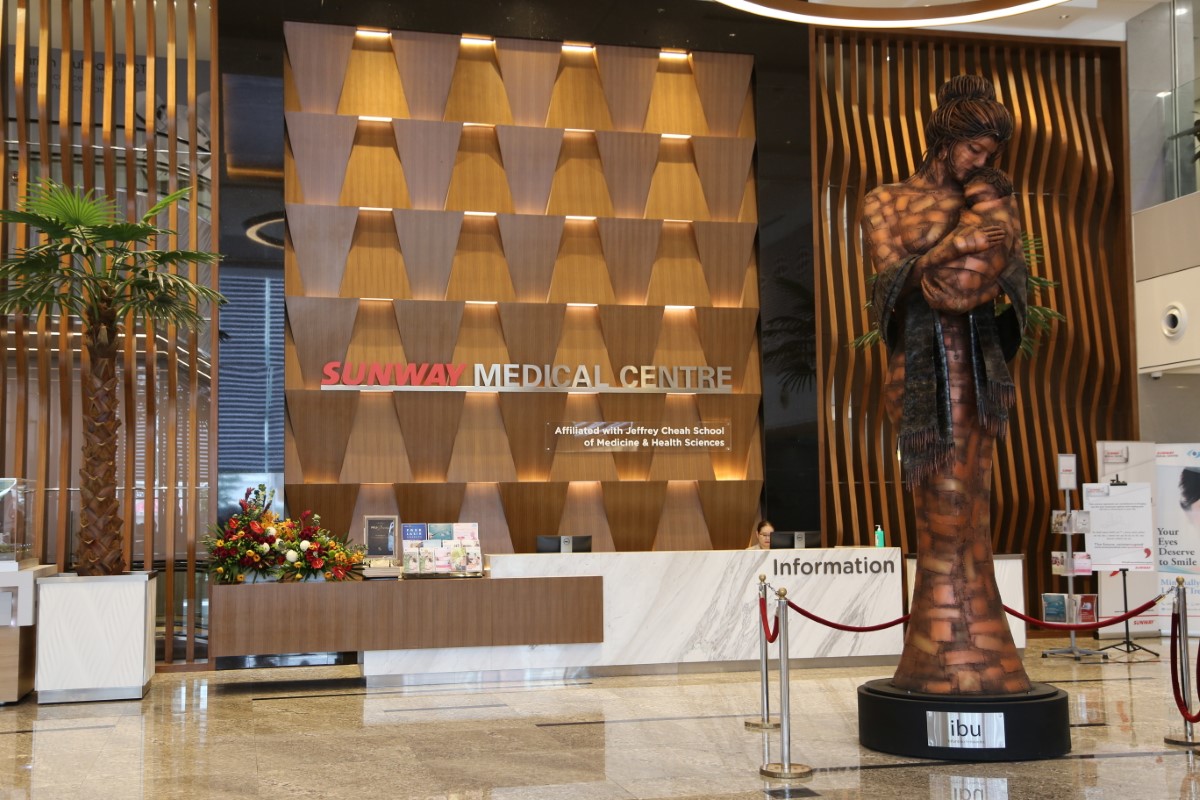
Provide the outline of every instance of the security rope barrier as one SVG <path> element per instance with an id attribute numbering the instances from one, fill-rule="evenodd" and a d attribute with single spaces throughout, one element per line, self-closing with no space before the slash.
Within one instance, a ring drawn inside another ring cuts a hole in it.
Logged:
<path id="1" fill-rule="evenodd" d="M 1161 601 L 1169 593 L 1162 593 L 1157 597 L 1126 613 L 1115 617 L 1104 618 L 1092 623 L 1060 623 L 1050 622 L 1031 617 L 1007 606 L 1003 605 L 1004 610 L 1009 614 L 1018 618 L 1027 623 L 1052 630 L 1077 631 L 1097 630 L 1101 628 L 1121 623 L 1144 613 Z"/>

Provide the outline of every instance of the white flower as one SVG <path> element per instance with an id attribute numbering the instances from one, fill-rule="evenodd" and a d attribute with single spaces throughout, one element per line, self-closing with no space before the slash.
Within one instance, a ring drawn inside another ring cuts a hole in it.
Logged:
<path id="1" fill-rule="evenodd" d="M 286 559 L 289 563 L 293 563 L 297 561 L 300 555 L 294 550 L 289 550 L 286 554 Z"/>
<path id="2" fill-rule="evenodd" d="M 311 545 L 311 541 L 305 540 L 300 542 L 300 549 L 303 551 L 307 551 Z"/>
<path id="3" fill-rule="evenodd" d="M 260 553 L 266 554 L 270 549 L 270 545 L 266 543 L 261 543 L 258 548 Z"/>
<path id="4" fill-rule="evenodd" d="M 277 533 L 275 527 L 272 526 L 265 529 L 265 534 L 269 536 L 275 536 Z"/>

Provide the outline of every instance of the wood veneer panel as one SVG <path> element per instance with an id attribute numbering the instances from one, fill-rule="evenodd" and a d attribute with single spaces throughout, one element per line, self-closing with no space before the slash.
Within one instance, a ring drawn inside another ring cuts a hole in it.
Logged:
<path id="1" fill-rule="evenodd" d="M 353 207 L 336 207 L 290 204 L 286 205 L 287 231 L 303 286 L 302 294 L 312 297 L 338 298 L 344 272 L 358 217 L 358 209 Z"/>
<path id="2" fill-rule="evenodd" d="M 507 350 L 515 363 L 530 364 L 550 364 L 556 353 L 562 332 L 566 309 L 566 305 L 558 304 L 500 303 L 497 309 Z"/>
<path id="3" fill-rule="evenodd" d="M 593 53 L 566 51 L 562 53 L 558 79 L 555 85 L 546 122 L 546 126 L 589 130 L 611 130 L 613 125 Z"/>
<path id="4" fill-rule="evenodd" d="M 359 308 L 359 300 L 347 298 L 309 298 L 292 296 L 285 298 L 288 328 L 299 368 L 301 381 L 305 388 L 318 388 L 324 376 L 322 367 L 331 360 L 345 361 Z"/>
<path id="5" fill-rule="evenodd" d="M 759 420 L 761 401 L 761 394 L 718 395 L 709 394 L 696 396 L 701 419 L 705 421 L 729 420 L 733 426 L 729 450 L 715 450 L 710 453 L 717 480 L 735 480 L 747 478 L 747 465 L 750 454 L 750 446 Z M 760 454 L 756 453 L 754 458 L 761 459 Z"/>
<path id="6" fill-rule="evenodd" d="M 664 310 L 661 306 L 627 306 L 605 305 L 598 308 L 600 326 L 610 361 L 616 371 L 627 365 L 639 366 L 653 363 L 654 354 L 663 328 Z"/>
<path id="7" fill-rule="evenodd" d="M 552 182 L 546 209 L 547 213 L 568 215 L 605 217 L 613 215 L 613 207 L 601 162 L 595 136 L 589 132 L 579 131 L 566 131 Z"/>
<path id="8" fill-rule="evenodd" d="M 569 484 L 566 501 L 559 530 L 560 535 L 589 535 L 593 537 L 592 546 L 593 552 L 612 552 L 616 550 L 605 512 L 602 486 L 599 482 L 589 481 L 580 481 Z"/>
<path id="9" fill-rule="evenodd" d="M 652 549 L 656 551 L 700 551 L 713 549 L 694 481 L 673 481 L 668 483 L 663 510 Z"/>
<path id="10" fill-rule="evenodd" d="M 689 61 L 678 59 L 662 59 L 656 74 L 645 124 L 643 130 L 650 132 L 696 135 L 708 135 L 709 131 L 703 108 Z"/>
<path id="11" fill-rule="evenodd" d="M 458 520 L 465 522 L 477 522 L 482 552 L 489 554 L 509 554 L 515 552 L 513 547 L 500 496 L 498 483 L 467 483 Z"/>
<path id="12" fill-rule="evenodd" d="M 368 516 L 399 516 L 392 483 L 361 484 L 349 531 L 351 541 L 366 545 L 366 541 L 363 517 Z M 400 546 L 399 530 L 396 534 L 396 546 Z"/>
<path id="13" fill-rule="evenodd" d="M 286 47 L 301 110 L 308 112 L 333 113 L 337 111 L 351 49 L 355 39 L 355 29 L 345 26 L 322 25 L 284 21 L 284 34 Z"/>
<path id="14" fill-rule="evenodd" d="M 667 485 L 665 481 L 623 482 L 610 482 L 602 482 L 605 509 L 616 550 L 620 552 L 652 550 L 666 497 Z"/>
<path id="15" fill-rule="evenodd" d="M 567 482 L 538 482 L 534 483 L 500 483 L 499 490 L 515 552 L 520 553 L 536 553 L 536 536 L 541 535 L 558 535 L 568 487 Z"/>
<path id="16" fill-rule="evenodd" d="M 751 55 L 725 53 L 693 52 L 691 56 L 692 69 L 710 133 L 715 136 L 737 136 L 750 86 L 750 79 L 754 61 Z"/>
<path id="17" fill-rule="evenodd" d="M 753 223 L 710 222 L 694 222 L 693 227 L 697 251 L 714 306 L 727 307 L 738 307 L 741 303 L 747 271 L 753 254 L 757 225 Z"/>
<path id="18" fill-rule="evenodd" d="M 658 220 L 640 220 L 604 218 L 596 221 L 600 241 L 617 303 L 635 305 L 645 303 L 662 230 L 662 223 Z"/>
<path id="19" fill-rule="evenodd" d="M 446 298 L 450 300 L 501 301 L 513 300 L 515 295 L 503 249 L 500 232 L 495 217 L 466 216 L 463 222 L 446 290 Z"/>
<path id="20" fill-rule="evenodd" d="M 466 484 L 436 482 L 434 483 L 396 483 L 394 489 L 402 522 L 452 522 L 462 519 L 460 512 L 464 500 Z"/>
<path id="21" fill-rule="evenodd" d="M 566 404 L 566 393 L 538 393 L 527 394 L 503 393 L 499 395 L 500 408 L 516 473 L 516 481 L 544 481 L 549 479 L 554 459 L 553 427 L 563 423 Z"/>
<path id="22" fill-rule="evenodd" d="M 443 120 L 449 92 L 459 55 L 460 37 L 452 35 L 392 31 L 391 44 L 411 116 L 416 119 L 429 120 Z"/>
<path id="23" fill-rule="evenodd" d="M 542 303 L 547 301 L 555 264 L 563 234 L 565 220 L 564 216 L 521 215 L 499 214 L 496 219 L 499 229 L 510 278 L 517 301 L 528 303 Z"/>
<path id="24" fill-rule="evenodd" d="M 406 118 L 411 115 L 389 41 L 381 39 L 357 37 L 350 53 L 340 99 L 337 106 L 337 113 L 358 116 Z"/>
<path id="25" fill-rule="evenodd" d="M 459 212 L 446 212 L 394 209 L 393 213 L 399 245 L 403 254 L 407 276 L 414 300 L 444 300 L 463 222 L 463 214 Z"/>
<path id="26" fill-rule="evenodd" d="M 758 519 L 762 486 L 762 480 L 743 481 L 697 481 L 697 490 L 713 549 L 742 549 L 747 546 L 750 531 Z"/>
<path id="27" fill-rule="evenodd" d="M 542 129 L 496 125 L 496 132 L 515 211 L 524 214 L 546 214 L 551 187 L 563 142 L 563 130 L 556 128 Z"/>
<path id="28" fill-rule="evenodd" d="M 684 367 L 694 365 L 708 365 L 707 361 L 700 343 L 695 318 L 695 308 L 672 308 L 664 311 L 664 323 L 656 345 L 653 361 L 656 365 L 667 367 Z M 684 376 L 680 375 L 680 386 L 671 388 L 683 388 Z"/>
<path id="29" fill-rule="evenodd" d="M 690 224 L 665 221 L 647 294 L 647 303 L 661 305 L 678 305 L 708 306 L 712 304 Z"/>
<path id="30" fill-rule="evenodd" d="M 394 311 L 405 354 L 411 363 L 449 363 L 453 357 L 464 312 L 464 303 L 456 302 L 395 301 Z"/>
<path id="31" fill-rule="evenodd" d="M 339 477 L 339 482 L 350 484 L 406 482 L 413 480 L 406 456 L 406 444 L 397 418 L 393 400 L 388 392 L 362 392 L 346 448 L 346 453 Z"/>
<path id="32" fill-rule="evenodd" d="M 732 387 L 735 392 L 741 390 L 745 381 L 752 347 L 756 339 L 758 315 L 758 309 L 729 309 L 695 308 L 694 313 L 698 338 L 707 363 L 711 366 L 728 366 L 732 368 Z M 761 389 L 760 379 L 751 383 L 751 389 Z"/>
<path id="33" fill-rule="evenodd" d="M 414 481 L 420 483 L 445 481 L 453 450 L 455 434 L 459 427 L 465 396 L 462 392 L 410 392 L 393 392 L 397 414 L 408 450 L 408 458 Z M 443 518 L 448 521 L 458 519 L 456 515 Z M 442 521 L 436 519 L 415 521 Z"/>
<path id="34" fill-rule="evenodd" d="M 706 220 L 710 218 L 710 212 L 705 200 L 705 194 L 688 140 L 676 139 L 662 139 L 658 161 L 652 181 L 646 208 L 646 217 L 651 218 L 683 220 Z"/>
<path id="35" fill-rule="evenodd" d="M 492 581 L 489 605 L 492 617 L 492 646 L 591 643 L 602 642 L 604 634 L 603 607 L 603 579 L 599 575 L 567 579 L 557 578 L 543 579 L 543 582 L 503 580 Z"/>
<path id="36" fill-rule="evenodd" d="M 357 117 L 316 114 L 289 111 L 285 113 L 286 127 L 295 169 L 302 191 L 304 202 L 310 205 L 337 205 L 339 200 L 358 125 Z"/>
<path id="37" fill-rule="evenodd" d="M 567 220 L 564 227 L 564 233 L 554 268 L 549 295 L 550 303 L 590 303 L 603 304 L 616 302 L 599 236 L 597 221 Z"/>
<path id="38" fill-rule="evenodd" d="M 649 476 L 650 480 L 710 480 L 717 477 L 713 467 L 714 451 L 705 449 L 677 447 L 660 447 L 655 449 Z M 698 396 L 678 394 L 666 395 L 661 424 L 675 428 L 693 428 L 701 422 L 701 416 L 696 401 Z"/>
<path id="39" fill-rule="evenodd" d="M 447 481 L 513 481 L 518 479 L 504 423 L 501 415 L 498 394 L 490 393 L 473 393 L 465 396 L 459 424 L 455 437 L 453 450 L 447 473 Z"/>
<path id="40" fill-rule="evenodd" d="M 512 363 L 503 337 L 501 324 L 496 304 L 468 304 L 465 308 L 453 357 L 453 363 L 470 365 L 479 364 L 486 365 Z"/>
<path id="41" fill-rule="evenodd" d="M 595 58 L 612 122 L 612 127 L 620 131 L 641 132 L 644 127 L 656 74 L 659 68 L 660 56 L 658 51 L 646 48 L 598 45 L 595 50 Z"/>
<path id="42" fill-rule="evenodd" d="M 496 38 L 496 55 L 512 115 L 512 120 L 515 125 L 540 127 L 545 125 L 562 52 L 561 44 L 557 42 L 522 39 Z"/>
<path id="43" fill-rule="evenodd" d="M 410 195 L 397 151 L 395 138 L 388 124 L 377 121 L 360 121 L 355 137 L 339 199 L 339 204 L 375 208 L 404 208 L 410 205 Z"/>
<path id="44" fill-rule="evenodd" d="M 666 395 L 661 393 L 650 394 L 604 393 L 598 398 L 605 423 L 628 422 L 657 428 L 662 421 L 665 408 Z M 647 446 L 634 452 L 623 452 L 613 453 L 614 462 L 620 479 L 624 481 L 648 480 L 655 450 Z"/>
<path id="45" fill-rule="evenodd" d="M 612 453 L 602 452 L 567 452 L 561 449 L 556 449 L 551 469 L 550 480 L 576 481 L 619 480 Z M 602 415 L 597 394 L 568 393 L 563 417 L 563 421 L 594 421 L 602 419 Z M 559 362 L 563 363 L 586 363 L 584 362 Z"/>
<path id="46" fill-rule="evenodd" d="M 403 299 L 411 296 L 411 290 L 397 236 L 394 218 L 390 212 L 366 211 L 359 214 L 340 287 L 340 295 L 345 298 L 394 298 Z"/>
<path id="47" fill-rule="evenodd" d="M 393 119 L 392 124 L 397 149 L 413 208 L 424 210 L 444 210 L 462 134 L 462 123 L 404 119 Z"/>
<path id="48" fill-rule="evenodd" d="M 464 44 L 460 50 L 445 110 L 445 119 L 486 124 L 512 124 L 513 120 L 496 58 L 494 46 Z"/>
<path id="49" fill-rule="evenodd" d="M 287 403 L 287 412 L 303 472 L 303 476 L 294 476 L 309 484 L 334 483 L 338 481 L 359 400 L 359 393 L 351 391 L 287 390 L 285 394 Z"/>
<path id="50" fill-rule="evenodd" d="M 514 206 L 495 130 L 487 127 L 472 126 L 464 128 L 446 202 L 446 209 L 469 211 L 491 211 L 499 213 L 512 213 Z"/>
<path id="51" fill-rule="evenodd" d="M 695 160 L 696 169 L 712 219 L 733 221 L 738 219 L 742 206 L 755 146 L 754 140 L 695 136 L 690 140 Z"/>
<path id="52" fill-rule="evenodd" d="M 399 361 L 403 354 L 403 347 L 398 331 L 391 302 L 369 299 L 362 299 L 346 354 L 342 377 L 342 384 L 369 383 L 368 365 L 374 363 L 385 365 Z"/>
<path id="53" fill-rule="evenodd" d="M 563 331 L 553 363 L 573 365 L 587 365 L 590 373 L 594 373 L 594 365 L 599 365 L 600 380 L 615 386 L 616 378 L 600 326 L 598 309 L 589 307 L 568 307 L 564 317 Z"/>
<path id="54" fill-rule="evenodd" d="M 661 137 L 656 134 L 596 131 L 595 139 L 612 203 L 614 215 L 621 217 L 642 218 L 645 214 L 649 192 L 660 150 Z"/>

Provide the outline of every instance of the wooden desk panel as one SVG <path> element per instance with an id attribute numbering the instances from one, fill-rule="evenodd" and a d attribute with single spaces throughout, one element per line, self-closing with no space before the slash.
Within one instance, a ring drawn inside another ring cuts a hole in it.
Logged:
<path id="1" fill-rule="evenodd" d="M 209 657 L 314 652 L 330 652 L 603 642 L 602 578 L 598 576 L 542 578 L 381 581 L 213 586 L 210 604 Z"/>

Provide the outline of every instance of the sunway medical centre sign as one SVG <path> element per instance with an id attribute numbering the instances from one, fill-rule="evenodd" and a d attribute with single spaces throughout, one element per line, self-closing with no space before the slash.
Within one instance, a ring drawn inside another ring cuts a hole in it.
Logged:
<path id="1" fill-rule="evenodd" d="M 478 363 L 352 362 L 330 361 L 323 366 L 321 389 L 357 391 L 468 391 L 505 392 L 567 391 L 667 393 L 732 393 L 732 368 L 727 366 L 691 365 L 687 366 L 625 365 L 614 371 L 616 383 L 606 382 L 601 364 L 566 364 Z"/>

